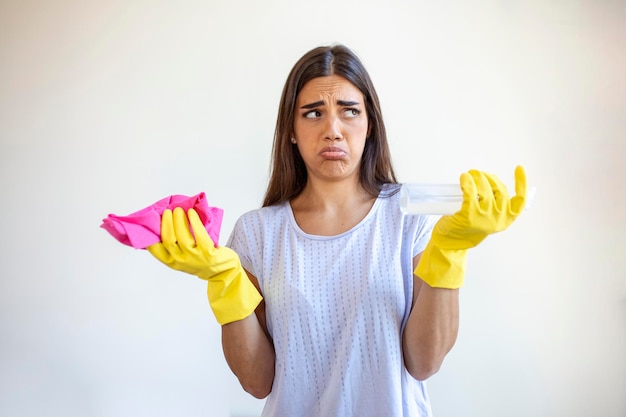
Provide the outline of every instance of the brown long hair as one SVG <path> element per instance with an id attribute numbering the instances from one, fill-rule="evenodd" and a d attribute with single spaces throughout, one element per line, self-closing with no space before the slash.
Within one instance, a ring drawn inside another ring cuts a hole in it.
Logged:
<path id="1" fill-rule="evenodd" d="M 306 167 L 297 147 L 290 142 L 290 136 L 293 131 L 296 100 L 299 93 L 305 84 L 313 78 L 335 75 L 341 76 L 356 86 L 364 96 L 369 125 L 369 134 L 366 141 L 360 167 L 360 181 L 365 190 L 375 197 L 379 194 L 384 184 L 397 184 L 391 161 L 386 132 L 378 97 L 368 73 L 360 60 L 355 53 L 345 46 L 339 45 L 323 46 L 315 48 L 303 55 L 291 70 L 282 92 L 274 137 L 270 178 L 262 206 L 270 206 L 291 200 L 302 191 L 307 181 Z"/>

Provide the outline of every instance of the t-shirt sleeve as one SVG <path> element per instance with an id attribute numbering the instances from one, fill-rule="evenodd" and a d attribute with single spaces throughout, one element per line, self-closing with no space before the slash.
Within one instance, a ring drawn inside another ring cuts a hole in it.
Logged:
<path id="1" fill-rule="evenodd" d="M 251 228 L 252 226 L 250 220 L 251 214 L 248 213 L 243 215 L 238 219 L 228 240 L 225 246 L 229 247 L 238 254 L 243 268 L 255 275 L 253 259 L 254 260 L 255 255 L 253 249 L 256 245 L 252 240 L 256 234 L 252 232 Z"/>
<path id="2" fill-rule="evenodd" d="M 412 256 L 414 257 L 423 251 L 428 243 L 430 239 L 434 226 L 441 216 L 437 215 L 424 215 L 419 217 L 417 223 L 417 227 L 413 244 L 413 252 Z"/>

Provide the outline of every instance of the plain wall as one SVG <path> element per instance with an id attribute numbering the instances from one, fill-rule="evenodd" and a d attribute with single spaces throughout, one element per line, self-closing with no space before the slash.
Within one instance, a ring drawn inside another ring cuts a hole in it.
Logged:
<path id="1" fill-rule="evenodd" d="M 210 204 L 225 208 L 221 240 L 225 242 L 238 216 L 260 205 L 267 181 L 275 117 L 282 86 L 292 65 L 305 51 L 322 44 L 341 41 L 355 50 L 368 68 L 380 95 L 396 170 L 401 181 L 450 182 L 471 167 L 495 173 L 511 185 L 514 167 L 523 163 L 537 192 L 535 202 L 508 231 L 491 237 L 471 253 L 463 295 L 460 337 L 439 372 L 428 383 L 436 417 L 622 416 L 626 414 L 626 206 L 625 3 L 620 1 L 517 1 L 439 2 L 383 1 L 339 2 L 142 0 L 72 1 L 1 0 L 0 5 L 0 162 L 2 204 L 0 211 L 0 416 L 259 416 L 262 404 L 243 391 L 223 360 L 219 329 L 206 300 L 204 281 L 166 269 L 147 253 L 121 245 L 98 226 L 108 213 L 127 214 L 170 194 L 206 193 Z"/>

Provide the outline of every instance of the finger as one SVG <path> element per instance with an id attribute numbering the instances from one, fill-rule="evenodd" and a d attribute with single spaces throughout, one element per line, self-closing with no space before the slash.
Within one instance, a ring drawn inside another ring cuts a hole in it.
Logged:
<path id="1" fill-rule="evenodd" d="M 492 191 L 493 197 L 495 202 L 496 210 L 500 212 L 508 207 L 509 199 L 509 194 L 507 189 L 503 182 L 495 175 L 489 174 L 484 174 L 490 184 Z"/>
<path id="2" fill-rule="evenodd" d="M 516 167 L 515 174 L 515 178 L 516 186 L 515 184 L 516 191 L 516 195 L 521 197 L 526 198 L 527 192 L 527 178 L 524 166 L 520 165 Z"/>
<path id="3" fill-rule="evenodd" d="M 165 248 L 162 243 L 156 243 L 145 248 L 154 256 L 154 257 L 163 263 L 167 265 L 174 259 L 169 252 Z"/>
<path id="4" fill-rule="evenodd" d="M 511 212 L 514 214 L 519 214 L 523 209 L 525 205 L 527 196 L 527 178 L 525 170 L 523 166 L 520 165 L 516 167 L 515 174 L 515 186 L 516 194 L 511 200 Z"/>
<path id="5" fill-rule="evenodd" d="M 163 213 L 161 219 L 161 241 L 165 250 L 169 253 L 170 256 L 174 256 L 180 252 L 177 241 L 174 225 L 172 211 L 169 209 L 165 209 Z"/>
<path id="6" fill-rule="evenodd" d="M 191 248 L 196 247 L 195 240 L 190 230 L 188 221 L 187 216 L 184 209 L 180 207 L 176 207 L 174 210 L 173 215 L 174 230 L 178 244 L 181 248 Z"/>
<path id="7" fill-rule="evenodd" d="M 476 186 L 478 196 L 478 200 L 479 204 L 483 209 L 488 208 L 492 204 L 494 199 L 493 192 L 491 185 L 483 172 L 476 170 L 470 170 L 469 173 L 472 177 Z"/>
<path id="8" fill-rule="evenodd" d="M 462 173 L 460 179 L 460 183 L 463 194 L 463 201 L 461 210 L 467 212 L 470 208 L 477 204 L 477 198 L 478 192 L 473 177 L 468 173 Z"/>
<path id="9" fill-rule="evenodd" d="M 176 236 L 174 230 L 171 210 L 165 209 L 161 217 L 161 241 L 166 245 L 170 245 L 176 242 Z"/>
<path id="10" fill-rule="evenodd" d="M 195 237 L 196 245 L 201 247 L 210 249 L 214 247 L 214 243 L 208 233 L 198 214 L 195 209 L 191 208 L 188 212 L 188 217 L 194 237 Z"/>

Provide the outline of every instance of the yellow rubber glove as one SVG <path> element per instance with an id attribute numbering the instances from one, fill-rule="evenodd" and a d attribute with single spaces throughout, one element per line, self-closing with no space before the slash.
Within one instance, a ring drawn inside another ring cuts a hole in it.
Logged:
<path id="1" fill-rule="evenodd" d="M 256 288 L 251 282 L 241 264 L 238 256 L 232 249 L 222 246 L 217 248 L 204 227 L 196 211 L 192 208 L 188 212 L 188 219 L 182 208 L 178 207 L 173 210 L 165 210 L 162 215 L 161 232 L 161 242 L 148 247 L 149 252 L 161 262 L 173 269 L 191 274 L 208 281 L 207 291 L 210 304 L 217 320 L 221 325 L 242 319 L 252 314 L 262 299 Z"/>
<path id="2" fill-rule="evenodd" d="M 425 249 L 414 273 L 432 287 L 456 289 L 463 285 L 467 258 L 467 250 L 476 246 L 491 234 L 505 230 L 519 215 L 525 206 L 527 193 L 526 174 L 523 166 L 518 166 L 515 171 L 515 183 L 516 195 L 510 198 L 505 186 L 496 176 L 475 170 L 462 174 L 460 180 L 463 193 L 463 201 L 461 209 L 453 215 L 444 216 L 436 223 L 430 240 Z"/>

